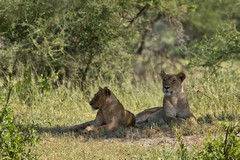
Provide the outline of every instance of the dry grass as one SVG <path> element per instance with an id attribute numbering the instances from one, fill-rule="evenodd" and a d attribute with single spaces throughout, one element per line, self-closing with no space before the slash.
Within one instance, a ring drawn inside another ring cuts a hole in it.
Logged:
<path id="1" fill-rule="evenodd" d="M 88 104 L 89 100 L 97 90 L 97 86 L 92 86 L 88 97 L 86 96 L 78 89 L 70 91 L 65 88 L 59 88 L 58 90 L 42 94 L 34 95 L 37 97 L 31 106 L 20 103 L 16 96 L 11 103 L 14 109 L 17 120 L 22 123 L 34 121 L 39 126 L 38 130 L 41 137 L 40 144 L 34 147 L 34 151 L 38 154 L 40 159 L 121 159 L 177 159 L 176 154 L 178 145 L 175 134 L 174 128 L 166 125 L 161 126 L 151 125 L 138 128 L 120 129 L 114 132 L 109 133 L 89 134 L 68 132 L 62 133 L 60 128 L 81 123 L 93 119 L 96 113 L 92 110 Z M 175 126 L 183 136 L 185 143 L 190 151 L 194 152 L 195 148 L 201 146 L 203 139 L 207 137 L 209 133 L 214 135 L 221 131 L 219 124 L 223 122 L 230 123 L 234 123 L 240 120 L 239 100 L 240 98 L 240 71 L 232 69 L 225 70 L 221 70 L 216 75 L 212 75 L 209 71 L 195 69 L 188 72 L 188 77 L 184 83 L 189 95 L 189 99 L 193 113 L 198 117 L 199 124 L 195 126 L 190 126 L 186 124 L 179 126 Z M 162 95 L 160 83 L 149 81 L 144 84 L 137 84 L 137 86 L 129 85 L 123 88 L 119 88 L 112 84 L 106 84 L 99 82 L 102 86 L 107 86 L 111 89 L 126 108 L 136 114 L 144 109 L 156 106 L 161 106 L 162 102 Z"/>

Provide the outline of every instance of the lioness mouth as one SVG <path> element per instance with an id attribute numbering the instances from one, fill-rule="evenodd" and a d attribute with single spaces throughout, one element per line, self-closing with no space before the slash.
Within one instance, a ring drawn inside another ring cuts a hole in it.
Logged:
<path id="1" fill-rule="evenodd" d="M 92 106 L 91 104 L 91 108 L 94 110 L 98 110 L 99 108 L 99 106 Z"/>
<path id="2" fill-rule="evenodd" d="M 170 91 L 172 92 L 164 92 L 164 95 L 167 96 L 173 95 L 171 94 L 174 92 Z"/>

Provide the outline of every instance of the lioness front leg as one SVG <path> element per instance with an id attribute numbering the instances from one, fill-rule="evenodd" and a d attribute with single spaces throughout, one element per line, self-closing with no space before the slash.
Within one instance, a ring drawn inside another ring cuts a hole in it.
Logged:
<path id="1" fill-rule="evenodd" d="M 163 116 L 164 122 L 165 122 L 169 124 L 175 123 L 179 121 L 180 120 L 184 120 L 182 119 L 177 118 L 177 112 L 175 108 L 168 102 L 169 104 L 165 106 L 164 105 L 163 112 Z"/>
<path id="2" fill-rule="evenodd" d="M 169 124 L 181 122 L 185 122 L 186 120 L 182 118 L 170 117 L 166 117 L 164 121 Z"/>
<path id="3" fill-rule="evenodd" d="M 164 121 L 168 124 L 172 124 L 182 122 L 186 122 L 186 119 L 179 117 L 167 115 L 164 116 Z"/>
<path id="4" fill-rule="evenodd" d="M 195 116 L 192 114 L 191 115 L 185 118 L 190 124 L 197 124 L 197 120 Z"/>
<path id="5" fill-rule="evenodd" d="M 83 130 L 88 126 L 92 125 L 94 122 L 94 120 L 89 121 L 78 125 L 77 125 L 65 127 L 62 129 L 62 132 L 71 131 L 77 132 L 81 130 Z"/>
<path id="6" fill-rule="evenodd" d="M 91 121 L 93 122 L 91 123 L 87 126 L 85 127 L 84 132 L 94 131 L 96 128 L 100 126 L 105 124 L 104 121 L 102 112 L 99 110 L 97 113 L 95 120 Z"/>
<path id="7" fill-rule="evenodd" d="M 93 130 L 98 132 L 101 131 L 112 131 L 117 128 L 118 125 L 115 123 L 108 123 L 110 124 L 103 125 L 96 128 Z"/>
<path id="8" fill-rule="evenodd" d="M 86 126 L 86 129 L 85 127 L 84 132 L 94 131 L 98 128 L 103 124 L 101 121 L 94 120 L 94 122 L 90 125 Z"/>

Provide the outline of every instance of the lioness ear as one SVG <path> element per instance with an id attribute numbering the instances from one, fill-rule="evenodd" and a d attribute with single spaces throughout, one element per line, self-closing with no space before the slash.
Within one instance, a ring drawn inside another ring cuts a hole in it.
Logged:
<path id="1" fill-rule="evenodd" d="M 182 83 L 186 77 L 185 73 L 181 72 L 177 74 L 177 76 L 181 81 Z"/>
<path id="2" fill-rule="evenodd" d="M 164 71 L 161 71 L 160 76 L 163 78 L 166 74 Z"/>
<path id="3" fill-rule="evenodd" d="M 104 87 L 104 92 L 106 96 L 110 96 L 111 94 L 110 90 L 106 87 Z"/>

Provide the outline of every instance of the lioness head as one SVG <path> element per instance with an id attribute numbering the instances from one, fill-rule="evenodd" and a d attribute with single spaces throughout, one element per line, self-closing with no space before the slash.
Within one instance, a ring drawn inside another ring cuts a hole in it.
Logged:
<path id="1" fill-rule="evenodd" d="M 106 104 L 107 99 L 110 95 L 111 97 L 111 91 L 106 87 L 102 88 L 100 87 L 98 92 L 94 95 L 93 99 L 91 100 L 89 104 L 90 104 L 90 106 L 94 109 L 98 109 Z"/>
<path id="2" fill-rule="evenodd" d="M 170 96 L 170 95 L 178 93 L 182 91 L 182 83 L 186 77 L 186 75 L 182 72 L 181 72 L 177 74 L 167 74 L 163 71 L 161 71 L 160 75 L 162 79 L 162 89 L 165 96 Z"/>

